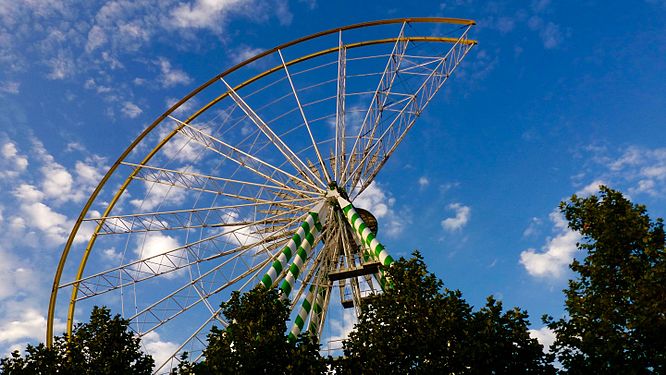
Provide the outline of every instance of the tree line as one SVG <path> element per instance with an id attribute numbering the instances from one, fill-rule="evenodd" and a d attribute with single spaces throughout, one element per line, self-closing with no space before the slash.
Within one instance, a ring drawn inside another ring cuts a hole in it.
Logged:
<path id="1" fill-rule="evenodd" d="M 570 267 L 575 275 L 564 291 L 566 315 L 557 319 L 546 315 L 542 319 L 555 334 L 555 340 L 549 351 L 529 335 L 528 313 L 518 308 L 505 310 L 501 302 L 489 296 L 485 305 L 476 311 L 465 300 L 459 290 L 448 289 L 427 267 L 421 255 L 415 251 L 409 259 L 400 258 L 387 271 L 393 286 L 363 303 L 358 322 L 343 345 L 343 356 L 323 357 L 315 340 L 305 333 L 294 342 L 287 340 L 288 303 L 280 299 L 277 291 L 258 288 L 244 294 L 234 292 L 230 300 L 222 305 L 223 314 L 230 323 L 225 329 L 212 327 L 202 361 L 193 363 L 183 356 L 172 374 L 280 374 L 293 373 L 316 374 L 557 374 L 666 374 L 666 266 L 665 235 L 662 219 L 651 220 L 644 205 L 635 205 L 617 191 L 602 186 L 597 196 L 573 197 L 559 206 L 570 228 L 583 235 L 578 247 L 585 255 L 581 261 L 574 260 Z M 57 337 L 52 347 L 29 345 L 24 354 L 16 352 L 0 360 L 0 374 L 151 374 L 155 361 L 140 350 L 140 340 L 129 331 L 129 322 L 118 315 L 112 317 L 109 309 L 95 307 L 88 322 L 75 325 L 72 334 Z"/>

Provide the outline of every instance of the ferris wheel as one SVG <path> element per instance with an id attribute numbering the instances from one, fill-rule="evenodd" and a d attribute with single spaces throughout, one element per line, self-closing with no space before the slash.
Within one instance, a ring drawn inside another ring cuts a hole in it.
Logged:
<path id="1" fill-rule="evenodd" d="M 156 362 L 156 372 L 168 371 L 183 352 L 199 360 L 212 324 L 227 326 L 219 306 L 235 291 L 247 291 L 258 285 L 280 289 L 281 297 L 289 299 L 292 312 L 290 339 L 306 331 L 323 340 L 327 315 L 337 308 L 358 314 L 364 297 L 388 287 L 381 266 L 389 266 L 393 260 L 380 241 L 381 233 L 373 213 L 354 205 L 355 200 L 367 189 L 418 118 L 476 42 L 467 37 L 474 21 L 448 18 L 402 18 L 357 24 L 325 31 L 289 42 L 250 58 L 216 76 L 181 99 L 143 131 L 118 158 L 87 201 L 67 241 L 54 278 L 47 323 L 47 343 L 52 341 L 56 325 L 63 322 L 67 331 L 94 305 L 106 305 L 130 321 L 130 328 L 145 341 L 158 336 L 163 344 Z"/>

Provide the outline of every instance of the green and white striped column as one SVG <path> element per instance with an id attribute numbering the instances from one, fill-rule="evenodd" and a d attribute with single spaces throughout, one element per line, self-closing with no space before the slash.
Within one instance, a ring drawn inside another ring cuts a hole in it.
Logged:
<path id="1" fill-rule="evenodd" d="M 294 286 L 294 282 L 302 270 L 305 263 L 314 244 L 316 234 L 323 228 L 318 217 L 324 217 L 325 220 L 326 213 L 324 212 L 325 202 L 322 202 L 314 208 L 316 213 L 312 212 L 309 214 L 314 215 L 315 223 L 314 229 L 311 226 L 310 233 L 306 234 L 304 239 L 296 252 L 296 255 L 293 262 L 287 271 L 284 279 L 280 287 L 282 298 L 287 299 Z"/>
<path id="2" fill-rule="evenodd" d="M 309 212 L 306 219 L 301 225 L 289 241 L 283 248 L 280 254 L 263 277 L 261 283 L 267 288 L 272 288 L 274 284 L 294 253 L 297 253 L 297 258 L 301 267 L 307 257 L 307 254 L 314 243 L 314 238 L 318 231 L 322 230 L 322 225 L 319 220 L 320 214 L 324 207 L 326 202 L 322 200 L 313 210 Z M 293 280 L 289 286 L 293 288 Z"/>
<path id="3" fill-rule="evenodd" d="M 312 308 L 312 312 L 309 327 L 309 331 L 311 335 L 316 336 L 318 333 L 319 326 L 321 322 L 323 312 L 323 308 L 322 308 L 326 294 L 327 288 L 321 287 L 317 291 Z"/>
<path id="4" fill-rule="evenodd" d="M 370 249 L 372 255 L 384 266 L 390 266 L 394 261 L 382 244 L 377 240 L 372 232 L 363 221 L 350 202 L 338 195 L 337 200 L 347 220 L 358 234 L 364 244 L 366 244 Z"/>
<path id="5" fill-rule="evenodd" d="M 378 271 L 378 274 L 373 274 L 374 278 L 376 279 L 380 286 L 383 292 L 385 289 L 386 283 L 386 279 L 384 270 L 380 268 Z M 368 246 L 364 244 L 362 244 L 363 250 L 363 258 L 366 263 L 369 259 L 374 259 L 376 260 Z"/>
<path id="6" fill-rule="evenodd" d="M 300 334 L 307 319 L 312 307 L 312 303 L 315 295 L 315 285 L 311 285 L 298 313 L 295 319 L 294 323 L 288 336 L 288 340 L 291 342 L 294 342 Z"/>

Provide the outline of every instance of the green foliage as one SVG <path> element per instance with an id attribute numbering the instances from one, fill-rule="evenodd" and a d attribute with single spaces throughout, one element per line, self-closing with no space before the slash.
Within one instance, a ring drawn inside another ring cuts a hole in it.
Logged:
<path id="1" fill-rule="evenodd" d="M 529 336 L 527 326 L 527 313 L 516 309 L 503 314 L 501 304 L 490 298 L 486 307 L 475 313 L 463 298 L 461 292 L 443 289 L 443 284 L 434 274 L 429 273 L 421 255 L 416 251 L 411 259 L 402 258 L 386 270 L 394 286 L 384 293 L 376 296 L 364 305 L 357 325 L 344 345 L 345 358 L 335 361 L 337 373 L 364 374 L 380 373 L 395 374 L 411 373 L 418 374 L 489 374 L 511 374 L 552 373 L 553 369 L 548 363 L 548 358 L 543 354 L 541 345 Z"/>
<path id="2" fill-rule="evenodd" d="M 470 342 L 471 367 L 469 373 L 480 374 L 554 374 L 555 370 L 550 364 L 553 358 L 543 353 L 543 346 L 535 339 L 530 337 L 528 329 L 529 322 L 527 312 L 516 307 L 503 313 L 501 302 L 497 301 L 492 296 L 487 298 L 486 306 L 474 313 L 471 319 L 471 327 L 470 332 L 472 336 Z"/>
<path id="3" fill-rule="evenodd" d="M 151 374 L 154 362 L 151 356 L 142 353 L 140 349 L 140 339 L 128 331 L 129 322 L 118 315 L 112 318 L 109 309 L 96 307 L 92 310 L 89 323 L 80 323 L 75 326 L 70 341 L 66 335 L 56 337 L 52 347 L 47 347 L 43 344 L 27 347 L 25 357 L 21 356 L 18 351 L 13 352 L 10 357 L 0 360 L 0 373 L 7 374 L 101 374 Z"/>
<path id="4" fill-rule="evenodd" d="M 203 351 L 206 360 L 181 373 L 212 374 L 248 374 L 267 373 L 271 374 L 294 373 L 325 373 L 325 362 L 318 354 L 319 346 L 308 337 L 304 336 L 294 343 L 287 341 L 286 324 L 289 314 L 289 307 L 287 301 L 281 300 L 276 290 L 268 290 L 260 286 L 247 293 L 234 292 L 230 300 L 222 305 L 223 314 L 230 323 L 224 331 L 214 326 L 208 336 L 208 347 Z"/>
<path id="5" fill-rule="evenodd" d="M 579 275 L 569 282 L 569 287 L 565 290 L 568 318 L 556 320 L 545 318 L 557 336 L 553 349 L 561 363 L 570 373 L 627 374 L 666 373 L 666 258 L 664 246 L 665 239 L 662 219 L 651 221 L 644 206 L 633 204 L 619 192 L 602 186 L 599 195 L 581 198 L 574 195 L 569 202 L 562 202 L 561 209 L 569 222 L 569 227 L 581 233 L 584 240 L 577 246 L 588 253 L 582 263 L 574 260 L 570 268 Z"/>

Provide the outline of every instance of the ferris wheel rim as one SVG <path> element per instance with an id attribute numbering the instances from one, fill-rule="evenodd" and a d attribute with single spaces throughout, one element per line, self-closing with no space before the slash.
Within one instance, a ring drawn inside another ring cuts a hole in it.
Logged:
<path id="1" fill-rule="evenodd" d="M 65 264 L 68 259 L 70 250 L 81 225 L 104 186 L 136 147 L 150 134 L 184 103 L 211 85 L 219 81 L 231 73 L 263 57 L 304 41 L 345 30 L 394 23 L 423 22 L 448 23 L 472 26 L 475 21 L 450 18 L 425 17 L 421 18 L 401 18 L 386 20 L 366 22 L 328 30 L 297 39 L 261 53 L 232 67 L 217 75 L 191 92 L 173 105 L 138 135 L 110 168 L 92 193 L 83 208 L 69 236 L 57 267 L 49 303 L 49 309 L 47 319 L 47 344 L 52 345 L 56 303 L 59 290 L 64 286 L 79 282 L 101 225 L 97 227 L 87 246 L 79 266 L 78 274 L 73 283 L 61 284 L 61 280 Z M 178 129 L 174 129 L 161 140 L 141 161 L 125 180 L 123 184 L 117 191 L 104 213 L 103 217 L 108 217 L 120 197 L 137 172 L 166 144 L 177 134 Z M 67 322 L 67 332 L 70 333 L 73 325 L 73 315 L 78 288 L 76 284 L 73 288 Z M 215 99 L 202 107 L 183 122 L 187 124 L 204 112 L 208 108 L 214 104 Z M 376 40 L 356 43 L 359 47 L 372 44 L 395 42 L 398 38 Z M 452 38 L 434 38 L 433 41 L 444 42 L 452 42 Z M 248 80 L 231 89 L 239 89 L 253 81 Z M 263 73 L 270 74 L 269 69 L 255 76 L 255 80 L 261 78 Z M 321 54 L 334 52 L 338 49 L 321 50 Z M 302 61 L 303 57 L 289 62 L 282 62 L 285 67 L 296 60 Z M 415 38 L 413 40 L 428 41 L 428 38 Z M 230 95 L 228 91 L 222 95 Z M 475 44 L 475 41 L 468 41 Z"/>

